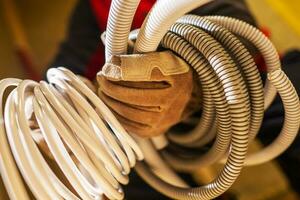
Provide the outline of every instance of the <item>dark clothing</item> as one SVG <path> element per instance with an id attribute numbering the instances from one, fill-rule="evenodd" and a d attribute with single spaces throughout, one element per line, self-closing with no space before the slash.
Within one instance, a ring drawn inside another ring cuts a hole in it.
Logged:
<path id="1" fill-rule="evenodd" d="M 104 31 L 106 26 L 99 22 L 107 22 L 107 13 L 95 13 L 98 12 L 105 12 L 101 9 L 101 3 L 103 2 L 105 8 L 109 9 L 110 0 L 90 0 L 91 1 L 84 0 L 80 0 L 76 6 L 71 17 L 69 28 L 65 41 L 61 45 L 58 53 L 49 67 L 64 66 L 76 73 L 82 75 L 90 79 L 94 79 L 97 72 L 100 70 L 104 63 L 104 47 L 100 39 L 100 35 Z M 192 14 L 201 15 L 217 15 L 230 16 L 241 19 L 251 24 L 255 25 L 255 21 L 248 9 L 247 6 L 243 0 L 216 0 L 191 12 Z M 135 20 L 133 23 L 133 28 L 139 28 L 143 19 L 150 8 L 150 5 L 143 6 L 142 4 L 138 9 L 136 16 L 139 20 Z M 154 4 L 155 0 L 140 1 L 146 4 Z"/>
<path id="2" fill-rule="evenodd" d="M 100 37 L 101 33 L 98 27 L 97 22 L 94 16 L 90 6 L 89 1 L 85 0 L 80 0 L 73 11 L 70 21 L 68 31 L 66 38 L 62 43 L 57 54 L 52 62 L 49 66 L 50 67 L 64 66 L 72 71 L 76 74 L 85 75 L 87 65 L 90 61 L 92 54 L 97 51 L 97 49 L 101 44 Z"/>

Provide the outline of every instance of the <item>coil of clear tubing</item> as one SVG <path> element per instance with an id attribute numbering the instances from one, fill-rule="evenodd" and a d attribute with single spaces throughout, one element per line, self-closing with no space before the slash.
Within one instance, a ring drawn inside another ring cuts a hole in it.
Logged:
<path id="1" fill-rule="evenodd" d="M 235 181 L 243 166 L 259 164 L 273 159 L 289 147 L 298 132 L 300 120 L 300 110 L 299 99 L 295 90 L 288 78 L 280 68 L 280 63 L 277 52 L 271 42 L 258 30 L 244 22 L 232 18 L 215 16 L 201 17 L 183 14 L 210 1 L 207 0 L 179 0 L 175 2 L 171 0 L 159 0 L 149 13 L 140 30 L 129 38 L 136 38 L 135 52 L 144 53 L 155 51 L 159 45 L 175 52 L 196 71 L 203 89 L 202 117 L 196 129 L 184 135 L 169 132 L 166 136 L 169 140 L 185 147 L 203 146 L 215 137 L 215 141 L 209 150 L 195 159 L 185 159 L 165 149 L 157 151 L 152 141 L 134 137 L 127 133 L 108 108 L 97 96 L 92 84 L 64 68 L 50 69 L 47 73 L 48 84 L 44 80 L 39 83 L 30 80 L 6 79 L 0 81 L 0 116 L 1 120 L 0 137 L 0 165 L 1 175 L 11 200 L 30 199 L 26 189 L 26 184 L 36 199 L 99 199 L 104 194 L 110 199 L 124 199 L 124 194 L 121 185 L 129 182 L 128 175 L 133 167 L 143 179 L 155 189 L 173 199 L 212 199 L 224 193 Z M 111 55 L 126 54 L 131 25 L 139 0 L 113 0 L 109 15 L 106 36 L 106 58 L 109 59 Z M 274 142 L 260 151 L 247 155 L 248 145 L 255 137 L 261 125 L 264 111 L 271 103 L 277 91 L 281 97 L 285 111 L 285 119 L 282 131 Z M 213 164 L 217 162 L 224 162 L 224 166 L 219 175 L 210 183 L 201 187 L 191 188 L 177 176 L 174 170 L 189 171 L 201 166 Z M 268 78 L 264 87 L 253 59 L 247 49 L 235 35 L 242 37 L 254 44 L 263 56 L 267 64 Z M 74 191 L 64 185 L 48 165 L 36 143 L 37 139 L 36 135 L 45 139 L 53 158 L 71 185 Z M 6 91 L 10 91 L 8 97 L 4 98 Z"/>

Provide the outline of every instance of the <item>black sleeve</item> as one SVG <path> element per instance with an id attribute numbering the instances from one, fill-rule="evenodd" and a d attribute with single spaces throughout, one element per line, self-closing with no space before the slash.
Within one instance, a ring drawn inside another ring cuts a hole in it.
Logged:
<path id="1" fill-rule="evenodd" d="M 101 42 L 100 37 L 100 32 L 97 23 L 90 6 L 89 1 L 85 0 L 79 0 L 71 16 L 69 25 L 68 32 L 65 39 L 60 46 L 57 54 L 49 66 L 49 68 L 52 67 L 64 66 L 74 72 L 74 73 L 83 75 L 87 63 L 90 57 L 96 50 L 98 46 Z"/>
<path id="2" fill-rule="evenodd" d="M 245 1 L 246 0 L 215 0 L 200 7 L 192 11 L 191 14 L 194 14 L 202 16 L 209 15 L 215 15 L 226 16 L 236 18 L 242 20 L 251 24 L 252 25 L 256 26 L 255 18 L 252 15 Z"/>

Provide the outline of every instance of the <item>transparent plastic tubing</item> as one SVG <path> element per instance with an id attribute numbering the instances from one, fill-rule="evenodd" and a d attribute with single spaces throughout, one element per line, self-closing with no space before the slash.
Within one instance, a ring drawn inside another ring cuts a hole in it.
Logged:
<path id="1" fill-rule="evenodd" d="M 155 51 L 159 45 L 174 52 L 188 63 L 195 71 L 203 88 L 203 111 L 199 124 L 196 129 L 181 136 L 168 132 L 165 138 L 182 146 L 191 148 L 204 146 L 214 138 L 213 144 L 207 152 L 191 159 L 184 158 L 165 149 L 156 150 L 153 140 L 139 138 L 127 133 L 112 113 L 96 94 L 92 83 L 62 67 L 49 69 L 47 73 L 48 83 L 44 81 L 39 82 L 9 78 L 0 81 L 0 173 L 11 200 L 30 200 L 27 187 L 37 200 L 77 200 L 81 199 L 90 200 L 100 199 L 104 195 L 110 199 L 124 199 L 124 194 L 121 185 L 129 182 L 128 175 L 133 167 L 142 178 L 155 189 L 172 199 L 195 200 L 205 200 L 214 198 L 225 192 L 236 180 L 245 165 L 254 165 L 269 161 L 285 151 L 293 141 L 298 133 L 300 121 L 300 109 L 299 98 L 294 87 L 281 69 L 278 55 L 273 45 L 260 31 L 244 22 L 232 18 L 215 16 L 200 17 L 191 15 L 181 16 L 187 12 L 210 1 L 207 0 L 158 0 L 145 20 L 140 31 L 136 31 L 129 38 L 130 28 L 139 0 L 113 0 L 109 15 L 106 37 L 106 58 L 108 62 L 111 55 L 127 54 L 128 38 L 136 39 L 135 52 L 144 53 Z M 285 120 L 280 134 L 271 144 L 259 151 L 248 155 L 247 151 L 250 143 L 255 137 L 261 125 L 264 111 L 271 103 L 277 91 L 281 97 L 285 111 Z M 218 162 L 225 162 L 218 176 L 210 183 L 201 187 L 189 188 L 187 184 L 177 176 L 174 170 L 189 171 L 201 166 L 209 165 Z M 236 35 L 252 42 L 262 54 L 267 64 L 268 79 L 264 88 L 253 59 L 246 46 L 242 44 Z M 47 155 L 52 157 L 70 184 L 72 189 L 65 185 L 50 167 L 44 157 L 44 153 L 37 144 L 42 138 L 50 150 Z"/>

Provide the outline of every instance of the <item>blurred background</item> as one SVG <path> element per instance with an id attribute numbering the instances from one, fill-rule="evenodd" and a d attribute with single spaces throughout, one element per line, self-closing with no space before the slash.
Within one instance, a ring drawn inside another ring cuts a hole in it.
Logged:
<path id="1" fill-rule="evenodd" d="M 31 76 L 36 76 L 44 72 L 45 68 L 55 54 L 59 44 L 64 37 L 69 16 L 77 0 L 66 0 L 62 1 L 58 0 L 47 1 L 31 0 L 0 0 L 0 70 L 1 68 L 0 78 L 11 77 L 26 78 L 32 70 L 38 74 L 31 74 Z M 283 51 L 295 47 L 300 47 L 300 26 L 298 26 L 298 22 L 300 15 L 298 10 L 300 6 L 299 0 L 287 0 L 283 1 L 265 0 L 247 0 L 250 7 L 261 27 L 268 28 L 272 34 L 271 38 L 279 51 Z M 20 62 L 22 56 L 19 51 L 20 46 L 31 55 L 34 65 L 33 70 L 24 67 L 24 60 Z"/>
<path id="2" fill-rule="evenodd" d="M 77 0 L 54 0 L 50 1 L 30 0 L 0 0 L 0 79 L 8 77 L 39 79 L 45 71 L 48 64 L 54 56 L 60 43 L 65 36 L 69 16 Z M 300 0 L 287 0 L 283 1 L 267 0 L 248 0 L 249 7 L 256 18 L 258 23 L 262 29 L 271 34 L 270 37 L 280 53 L 289 49 L 296 48 L 300 48 L 300 11 Z M 263 200 L 300 199 L 291 189 L 287 180 L 275 162 L 271 162 L 261 166 L 246 168 L 243 172 L 240 178 L 231 190 L 239 200 Z M 214 174 L 213 169 L 202 169 L 197 173 Z M 208 181 L 199 175 L 199 182 Z M 251 148 L 260 148 L 258 144 Z"/>

